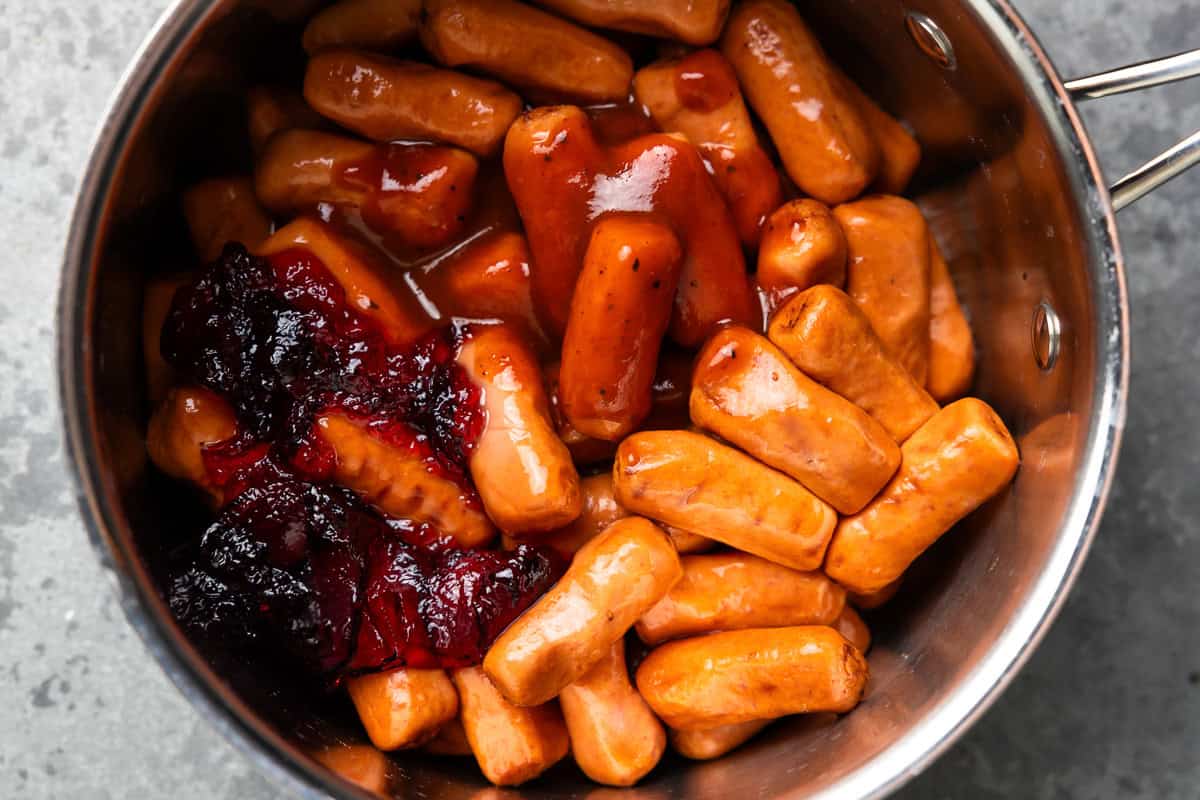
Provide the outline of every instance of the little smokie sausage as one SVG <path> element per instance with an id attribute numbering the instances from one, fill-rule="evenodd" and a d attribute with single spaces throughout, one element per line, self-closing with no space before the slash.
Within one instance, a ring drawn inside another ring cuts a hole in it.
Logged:
<path id="1" fill-rule="evenodd" d="M 170 476 L 189 481 L 209 493 L 219 504 L 223 496 L 222 490 L 210 480 L 203 458 L 204 448 L 229 439 L 237 433 L 237 421 L 232 407 L 217 394 L 199 387 L 178 387 L 170 390 L 151 418 L 148 427 L 146 444 L 148 453 L 153 463 Z"/>
<path id="2" fill-rule="evenodd" d="M 567 555 L 573 554 L 619 519 L 629 516 L 629 512 L 618 504 L 613 493 L 611 471 L 584 478 L 580 482 L 583 501 L 582 511 L 576 519 L 566 526 L 549 534 L 539 541 Z"/>
<path id="3" fill-rule="evenodd" d="M 863 409 L 882 425 L 895 440 L 901 443 L 938 411 L 938 405 L 904 367 L 885 347 L 861 308 L 841 290 L 831 286 L 814 286 L 789 300 L 774 316 L 768 329 L 768 337 L 807 375 Z"/>
<path id="4" fill-rule="evenodd" d="M 279 131 L 297 128 L 317 130 L 327 124 L 323 117 L 309 106 L 300 92 L 289 88 L 260 85 L 247 89 L 247 129 L 254 154 L 259 154 L 273 135 Z"/>
<path id="5" fill-rule="evenodd" d="M 144 367 L 146 372 L 147 396 L 151 407 L 157 407 L 165 396 L 175 377 L 173 369 L 161 354 L 161 334 L 175 294 L 179 288 L 192 282 L 194 276 L 186 273 L 181 273 L 152 279 L 147 284 L 144 292 L 142 318 L 142 336 Z"/>
<path id="6" fill-rule="evenodd" d="M 252 181 L 247 177 L 232 177 L 206 180 L 189 188 L 183 195 L 183 207 L 192 241 L 202 261 L 209 262 L 219 257 L 226 243 L 231 242 L 243 243 L 247 248 L 254 248 L 269 236 L 272 228 L 271 221 L 258 202 Z"/>
<path id="7" fill-rule="evenodd" d="M 570 452 L 573 460 L 578 464 L 592 464 L 612 459 L 618 443 L 587 436 L 574 427 L 563 411 L 560 399 L 559 383 L 560 365 L 557 361 L 544 365 L 543 373 L 548 395 L 550 399 L 552 415 L 558 435 Z"/>
<path id="8" fill-rule="evenodd" d="M 975 362 L 975 350 L 971 329 L 960 305 L 948 267 L 936 242 L 930 238 L 931 283 L 930 302 L 930 349 L 929 368 L 926 386 L 930 394 L 940 403 L 947 403 L 959 398 L 969 390 L 973 378 Z"/>
<path id="9" fill-rule="evenodd" d="M 796 199 L 782 205 L 766 219 L 758 252 L 756 277 L 759 284 L 768 294 L 771 310 L 777 309 L 788 296 L 819 284 L 828 284 L 838 287 L 845 285 L 847 246 L 844 233 L 828 207 L 816 200 Z"/>
<path id="10" fill-rule="evenodd" d="M 652 431 L 633 434 L 620 444 L 613 468 L 614 489 L 618 502 L 633 513 L 641 514 L 798 570 L 818 569 L 838 516 L 834 510 L 794 480 L 725 445 L 699 434 L 686 431 Z"/>
<path id="11" fill-rule="evenodd" d="M 873 181 L 879 166 L 879 148 L 858 108 L 837 83 L 835 69 L 794 6 L 784 0 L 749 0 L 733 10 L 723 36 L 721 48 L 737 74 L 744 93 L 765 124 L 777 148 L 786 171 L 803 192 L 830 205 L 847 201 L 861 193 Z"/>
<path id="12" fill-rule="evenodd" d="M 834 70 L 834 83 L 858 111 L 878 145 L 880 153 L 879 172 L 871 189 L 882 193 L 899 194 L 906 188 L 920 161 L 921 153 L 919 144 L 899 122 L 879 106 L 854 82 L 838 70 Z"/>
<path id="13" fill-rule="evenodd" d="M 455 670 L 452 676 L 460 698 L 462 723 L 469 743 L 481 770 L 488 780 L 499 786 L 515 786 L 533 779 L 566 756 L 569 750 L 569 738 L 561 713 L 556 703 L 527 707 L 519 707 L 507 702 L 479 666 Z"/>
<path id="14" fill-rule="evenodd" d="M 458 146 L 484 157 L 495 153 L 523 105 L 519 97 L 499 83 L 415 62 L 403 61 L 353 50 L 338 49 L 324 52 L 308 60 L 305 78 L 305 97 L 314 109 L 343 126 L 375 141 L 386 142 L 401 139 L 428 139 Z"/>
<path id="15" fill-rule="evenodd" d="M 730 0 L 623 0 L 617 3 L 610 0 L 536 0 L 539 4 L 589 26 L 613 29 L 675 39 L 694 46 L 703 46 L 717 40 L 729 10 Z"/>
<path id="16" fill-rule="evenodd" d="M 762 221 L 781 201 L 781 187 L 779 177 L 769 157 L 760 145 L 744 103 L 732 68 L 716 50 L 701 50 L 680 59 L 657 62 L 640 70 L 633 79 L 636 101 L 646 108 L 662 130 L 679 132 L 692 142 L 712 167 L 712 175 L 725 197 L 736 222 L 741 240 L 748 246 L 756 246 Z"/>
<path id="17" fill-rule="evenodd" d="M 623 639 L 618 639 L 603 658 L 579 679 L 563 688 L 559 698 L 571 741 L 572 755 L 582 771 L 595 782 L 615 786 L 630 786 L 642 778 L 657 764 L 665 749 L 666 737 L 663 727 L 631 684 L 626 664 Z"/>
<path id="18" fill-rule="evenodd" d="M 497 638 L 482 663 L 486 672 L 507 699 L 520 705 L 538 705 L 556 696 L 567 685 L 577 680 L 608 654 L 612 645 L 625 634 L 641 616 L 667 593 L 681 575 L 679 557 L 665 533 L 651 522 L 636 516 L 619 520 L 579 550 L 563 578 Z"/>
<path id="19" fill-rule="evenodd" d="M 852 592 L 865 593 L 876 592 L 898 578 L 910 563 L 958 521 L 1004 488 L 1011 481 L 1020 461 L 1015 442 L 996 413 L 983 401 L 967 397 L 942 409 L 904 443 L 902 465 L 894 478 L 873 502 L 856 515 L 844 518 L 839 524 L 829 548 L 824 569 L 828 575 Z"/>
<path id="20" fill-rule="evenodd" d="M 517 332 L 509 325 L 472 325 L 470 337 L 462 344 L 457 361 L 482 390 L 482 402 L 488 418 L 469 457 L 468 467 L 488 514 L 501 530 L 511 535 L 551 531 L 577 518 L 582 506 L 578 475 L 567 448 L 556 434 L 536 357 Z"/>
<path id="21" fill-rule="evenodd" d="M 370 792 L 382 795 L 387 791 L 391 762 L 379 749 L 370 745 L 334 744 L 311 753 L 312 757 L 319 763 L 345 780 Z"/>
<path id="22" fill-rule="evenodd" d="M 717 758 L 740 746 L 770 724 L 771 720 L 753 720 L 748 722 L 691 730 L 671 730 L 669 735 L 672 747 L 684 757 L 694 760 L 709 760 Z"/>
<path id="23" fill-rule="evenodd" d="M 725 328 L 708 341 L 697 358 L 690 401 L 691 417 L 696 424 L 721 436 L 770 466 L 787 473 L 844 515 L 861 509 L 889 479 L 900 463 L 900 450 L 884 428 L 859 407 L 810 379 L 792 364 L 782 352 L 761 335 L 737 326 Z"/>
<path id="24" fill-rule="evenodd" d="M 710 538 L 668 525 L 662 525 L 675 548 L 681 555 L 704 552 L 713 548 L 717 543 Z"/>
<path id="25" fill-rule="evenodd" d="M 672 639 L 720 630 L 834 623 L 845 604 L 845 591 L 819 571 L 801 572 L 743 553 L 712 554 L 682 557 L 683 576 L 667 595 L 641 617 L 636 626 L 637 635 L 647 644 L 652 645 Z"/>
<path id="26" fill-rule="evenodd" d="M 378 748 L 385 751 L 416 746 L 433 737 L 442 726 L 457 716 L 459 703 L 454 685 L 443 670 L 401 668 L 396 670 L 350 678 L 346 683 L 348 692 L 371 742 Z"/>
<path id="27" fill-rule="evenodd" d="M 924 385 L 928 370 L 930 339 L 930 247 L 927 226 L 919 209 L 907 199 L 888 195 L 877 195 L 836 207 L 833 212 L 846 235 L 848 250 L 846 293 L 859 305 L 884 344 L 920 385 Z"/>
<path id="28" fill-rule="evenodd" d="M 848 641 L 864 654 L 868 651 L 871 643 L 871 636 L 869 628 L 852 606 L 846 605 L 837 619 L 830 624 L 837 631 Z"/>
<path id="29" fill-rule="evenodd" d="M 464 547 L 483 546 L 495 536 L 495 529 L 470 492 L 450 478 L 440 476 L 430 471 L 422 454 L 394 445 L 375 436 L 366 428 L 343 414 L 327 413 L 316 417 L 314 428 L 317 437 L 335 453 L 331 476 L 334 481 L 354 491 L 365 500 L 391 516 L 429 523 Z"/>
<path id="30" fill-rule="evenodd" d="M 340 0 L 311 17 L 304 30 L 302 41 L 305 52 L 312 54 L 329 47 L 349 46 L 375 50 L 392 50 L 415 39 L 421 8 L 421 0 Z"/>
<path id="31" fill-rule="evenodd" d="M 262 202 L 275 213 L 309 212 L 321 203 L 357 207 L 367 225 L 380 234 L 395 236 L 404 245 L 421 248 L 434 248 L 452 241 L 463 229 L 479 164 L 471 153 L 451 147 L 402 143 L 376 145 L 339 135 L 305 130 L 290 130 L 274 135 L 262 152 L 255 171 L 255 189 Z"/>
<path id="32" fill-rule="evenodd" d="M 466 67 L 492 75 L 542 98 L 576 99 L 588 102 L 625 100 L 633 71 L 631 59 L 622 48 L 576 25 L 514 0 L 425 0 L 419 36 L 425 48 L 438 62 L 451 67 Z"/>
<path id="33" fill-rule="evenodd" d="M 868 593 L 847 592 L 847 601 L 855 607 L 862 610 L 870 610 L 878 608 L 890 601 L 898 593 L 904 578 L 900 577 L 878 590 Z"/>
<path id="34" fill-rule="evenodd" d="M 615 442 L 633 430 L 650 414 L 659 347 L 670 321 L 682 254 L 678 239 L 667 225 L 635 217 L 615 216 L 603 219 L 596 224 L 573 295 L 568 323 L 563 342 L 563 357 L 559 379 L 560 401 L 567 419 L 583 434 Z"/>
<path id="35" fill-rule="evenodd" d="M 832 628 L 825 626 L 797 626 L 793 627 L 732 631 L 667 643 L 652 651 L 637 669 L 636 680 L 640 692 L 657 715 L 670 727 L 685 730 L 730 725 L 800 713 L 825 712 L 843 713 L 853 708 L 862 697 L 869 671 L 863 655 Z"/>

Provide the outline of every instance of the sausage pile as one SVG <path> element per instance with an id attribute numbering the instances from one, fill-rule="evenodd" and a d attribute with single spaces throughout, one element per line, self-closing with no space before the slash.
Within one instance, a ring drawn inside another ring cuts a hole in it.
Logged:
<path id="1" fill-rule="evenodd" d="M 161 471 L 194 485 L 218 513 L 173 607 L 183 618 L 235 588 L 247 614 L 315 614 L 295 623 L 289 653 L 315 646 L 320 669 L 344 686 L 375 748 L 473 756 L 487 779 L 500 786 L 526 783 L 568 755 L 597 783 L 626 787 L 648 775 L 669 745 L 689 759 L 719 758 L 783 715 L 851 711 L 867 690 L 870 633 L 859 612 L 888 602 L 910 564 L 956 523 L 1009 485 L 1020 463 L 1017 448 L 997 413 L 971 396 L 975 347 L 945 259 L 917 205 L 902 196 L 922 158 L 916 138 L 831 62 L 795 7 L 783 0 L 657 2 L 581 0 L 339 0 L 308 19 L 302 41 L 309 58 L 297 88 L 254 85 L 245 95 L 254 174 L 213 177 L 186 190 L 182 206 L 203 270 L 157 277 L 146 289 L 143 337 L 151 403 L 147 450 Z M 385 776 L 354 752 L 317 754 L 376 789 Z M 293 586 L 288 606 L 272 606 L 279 589 L 235 573 L 242 558 Z M 301 518 L 286 517 L 260 477 L 284 488 Z M 270 539 L 252 515 L 276 518 Z"/>

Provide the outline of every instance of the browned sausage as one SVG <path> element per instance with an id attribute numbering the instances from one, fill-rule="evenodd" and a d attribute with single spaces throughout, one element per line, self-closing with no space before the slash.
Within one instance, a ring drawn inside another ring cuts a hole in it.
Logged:
<path id="1" fill-rule="evenodd" d="M 425 65 L 352 50 L 338 49 L 321 53 L 308 61 L 305 78 L 305 98 L 317 111 L 345 127 L 375 141 L 386 142 L 401 139 L 428 139 L 460 146 L 482 157 L 495 154 L 511 124 L 522 110 L 521 99 L 499 83 Z"/>
<path id="2" fill-rule="evenodd" d="M 691 730 L 670 730 L 670 741 L 675 750 L 687 758 L 694 760 L 709 760 L 717 758 L 740 746 L 770 724 L 771 720 L 753 720 L 748 722 Z"/>
<path id="3" fill-rule="evenodd" d="M 270 235 L 272 228 L 271 221 L 258 202 L 252 181 L 245 176 L 205 180 L 189 188 L 183 195 L 183 207 L 192 241 L 202 260 L 207 263 L 219 257 L 226 243 L 237 242 L 253 249 Z"/>
<path id="4" fill-rule="evenodd" d="M 389 51 L 415 39 L 421 8 L 421 0 L 340 0 L 312 17 L 304 29 L 302 41 L 305 51 L 311 54 L 328 47 L 347 46 Z"/>
<path id="5" fill-rule="evenodd" d="M 879 172 L 872 187 L 874 191 L 891 194 L 900 194 L 907 186 L 918 166 L 921 156 L 920 146 L 910 133 L 893 117 L 885 111 L 855 83 L 839 70 L 833 72 L 835 85 L 856 109 L 878 145 L 880 153 Z"/>
<path id="6" fill-rule="evenodd" d="M 711 44 L 719 35 L 728 13 L 730 0 L 595 0 L 537 0 L 538 3 L 588 26 L 614 29 L 675 39 L 694 46 Z"/>
<path id="7" fill-rule="evenodd" d="M 370 745 L 333 744 L 312 752 L 312 758 L 343 779 L 370 792 L 381 794 L 386 793 L 388 784 L 390 761 L 379 749 Z"/>
<path id="8" fill-rule="evenodd" d="M 247 128 L 253 151 L 257 154 L 261 152 L 269 139 L 277 132 L 294 128 L 319 129 L 326 125 L 325 119 L 309 106 L 300 92 L 289 88 L 261 85 L 247 89 Z"/>
<path id="9" fill-rule="evenodd" d="M 550 531 L 568 524 L 579 515 L 582 505 L 578 476 L 568 450 L 556 434 L 536 357 L 517 332 L 506 325 L 473 325 L 471 336 L 461 347 L 457 361 L 482 390 L 487 420 L 469 459 L 469 469 L 490 518 L 507 534 L 524 534 Z"/>
<path id="10" fill-rule="evenodd" d="M 805 376 L 768 339 L 742 327 L 727 327 L 710 339 L 698 356 L 690 401 L 691 417 L 696 424 L 721 436 L 770 466 L 787 473 L 843 514 L 858 512 L 890 478 L 900 463 L 900 450 L 884 428 L 860 408 Z"/>
<path id="11" fill-rule="evenodd" d="M 682 254 L 679 241 L 669 227 L 661 223 L 624 215 L 607 217 L 596 224 L 575 289 L 563 345 L 563 357 L 560 375 L 560 403 L 569 422 L 585 435 L 615 442 L 635 429 L 649 415 L 660 346 L 671 316 Z"/>
<path id="12" fill-rule="evenodd" d="M 782 205 L 769 216 L 765 224 L 758 254 L 756 275 L 759 285 L 768 292 L 771 310 L 778 308 L 787 297 L 815 285 L 827 283 L 840 288 L 845 284 L 847 247 L 844 233 L 828 207 L 816 200 L 796 199 Z"/>
<path id="13" fill-rule="evenodd" d="M 193 276 L 186 273 L 178 273 L 149 280 L 144 291 L 142 321 L 142 337 L 144 365 L 147 383 L 147 397 L 152 407 L 158 407 L 174 380 L 174 370 L 161 355 L 161 334 L 176 291 L 193 280 Z"/>
<path id="14" fill-rule="evenodd" d="M 904 579 L 900 577 L 878 590 L 870 593 L 861 593 L 847 592 L 847 601 L 857 608 L 863 610 L 870 610 L 878 608 L 890 601 L 898 592 Z"/>
<path id="15" fill-rule="evenodd" d="M 681 575 L 679 557 L 664 532 L 646 519 L 630 517 L 617 521 L 578 551 L 564 577 L 497 638 L 483 661 L 484 669 L 506 698 L 520 705 L 538 705 L 556 696 L 563 687 L 579 679 L 609 651 L 642 614 L 662 598 Z"/>
<path id="16" fill-rule="evenodd" d="M 616 521 L 630 515 L 627 511 L 617 503 L 613 493 L 611 472 L 607 472 L 582 479 L 580 483 L 583 500 L 582 512 L 575 520 L 565 527 L 553 532 L 540 541 L 567 555 L 572 555 Z"/>
<path id="17" fill-rule="evenodd" d="M 668 726 L 681 730 L 711 728 L 801 713 L 850 711 L 862 697 L 868 673 L 867 663 L 859 651 L 832 628 L 825 626 L 799 626 L 731 631 L 666 643 L 650 653 L 637 669 L 636 683 L 644 699 Z"/>
<path id="18" fill-rule="evenodd" d="M 717 544 L 713 539 L 688 531 L 668 525 L 662 525 L 675 548 L 681 555 L 686 554 L 700 553 L 711 549 Z"/>
<path id="19" fill-rule="evenodd" d="M 842 636 L 864 654 L 868 651 L 871 643 L 871 635 L 868 627 L 853 607 L 846 605 L 832 625 Z"/>
<path id="20" fill-rule="evenodd" d="M 733 10 L 722 39 L 722 51 L 734 68 L 747 99 L 764 122 L 778 150 L 786 171 L 802 191 L 830 205 L 847 201 L 862 192 L 875 177 L 879 163 L 879 148 L 855 104 L 839 89 L 832 64 L 794 6 L 784 0 L 748 0 Z"/>
<path id="21" fill-rule="evenodd" d="M 886 195 L 877 195 L 836 207 L 833 212 L 846 235 L 849 253 L 846 292 L 861 308 L 885 346 L 910 373 L 919 385 L 924 385 L 928 370 L 930 335 L 930 287 L 929 238 L 926 223 L 918 208 L 907 199 Z"/>
<path id="22" fill-rule="evenodd" d="M 467 67 L 493 75 L 541 98 L 574 99 L 590 102 L 625 100 L 633 73 L 631 58 L 618 46 L 571 23 L 514 0 L 425 0 L 420 35 L 424 47 L 438 62 L 451 67 Z"/>
<path id="23" fill-rule="evenodd" d="M 217 394 L 199 387 L 178 387 L 170 390 L 150 419 L 147 432 L 146 447 L 152 462 L 168 475 L 191 482 L 207 492 L 220 504 L 224 493 L 210 478 L 203 459 L 204 448 L 231 438 L 237 431 L 237 421 L 231 406 Z"/>
<path id="24" fill-rule="evenodd" d="M 669 640 L 717 630 L 819 624 L 830 624 L 837 618 L 845 604 L 845 591 L 819 571 L 801 572 L 744 553 L 725 553 L 713 555 L 693 555 L 682 558 L 683 577 L 664 598 L 642 616 L 635 627 L 638 635 L 646 644 L 653 645 Z"/>
<path id="25" fill-rule="evenodd" d="M 947 403 L 959 398 L 969 390 L 974 375 L 975 351 L 971 329 L 960 305 L 948 267 L 938 246 L 931 238 L 930 261 L 931 265 L 930 324 L 930 351 L 929 370 L 926 385 L 930 394 L 940 403 Z"/>
<path id="26" fill-rule="evenodd" d="M 615 496 L 625 508 L 798 570 L 811 570 L 820 566 L 837 518 L 836 512 L 794 480 L 727 446 L 702 435 L 686 431 L 653 431 L 633 434 L 620 444 L 613 470 Z"/>
<path id="27" fill-rule="evenodd" d="M 442 725 L 455 718 L 458 712 L 458 696 L 452 683 L 443 670 L 401 668 L 388 672 L 365 675 L 348 679 L 346 686 L 361 721 L 372 743 L 378 748 L 385 751 L 417 746 L 433 737 Z"/>
<path id="28" fill-rule="evenodd" d="M 560 363 L 552 362 L 544 366 L 543 374 L 551 404 L 552 415 L 558 435 L 567 447 L 574 461 L 578 464 L 592 464 L 610 459 L 615 454 L 617 443 L 587 436 L 578 430 L 566 417 L 561 406 L 559 386 Z"/>
<path id="29" fill-rule="evenodd" d="M 881 424 L 897 442 L 902 442 L 938 411 L 938 405 L 886 349 L 863 312 L 849 296 L 833 286 L 814 286 L 792 298 L 776 314 L 768 329 L 768 337 L 807 375 L 862 408 Z"/>
<path id="30" fill-rule="evenodd" d="M 657 764 L 665 749 L 666 737 L 663 727 L 631 684 L 626 664 L 623 639 L 617 639 L 605 656 L 580 678 L 562 689 L 560 701 L 570 737 L 573 757 L 583 772 L 595 782 L 616 786 L 629 786 L 637 782 Z"/>
<path id="31" fill-rule="evenodd" d="M 876 592 L 901 576 L 910 563 L 959 520 L 1003 489 L 1011 480 L 1019 464 L 1018 450 L 1003 422 L 987 404 L 975 398 L 965 398 L 941 410 L 902 445 L 903 461 L 895 477 L 873 502 L 856 515 L 841 520 L 829 549 L 824 569 L 828 575 L 854 593 Z"/>
<path id="32" fill-rule="evenodd" d="M 568 732 L 556 702 L 528 708 L 515 706 L 505 700 L 479 666 L 455 670 L 452 676 L 460 696 L 462 722 L 471 748 L 485 777 L 498 786 L 515 786 L 533 779 L 566 756 L 569 750 Z"/>

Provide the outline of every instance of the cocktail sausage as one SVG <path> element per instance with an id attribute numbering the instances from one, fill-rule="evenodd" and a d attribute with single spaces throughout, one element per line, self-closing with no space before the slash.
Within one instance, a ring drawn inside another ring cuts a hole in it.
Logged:
<path id="1" fill-rule="evenodd" d="M 204 180 L 190 188 L 183 194 L 183 209 L 193 243 L 203 262 L 210 262 L 219 257 L 226 243 L 239 242 L 252 250 L 270 235 L 272 227 L 270 220 L 258 201 L 252 181 L 247 176 Z"/>
<path id="2" fill-rule="evenodd" d="M 947 403 L 959 398 L 969 390 L 974 375 L 975 351 L 971 329 L 961 306 L 947 265 L 938 246 L 930 237 L 931 284 L 930 301 L 930 355 L 928 376 L 926 386 L 930 394 L 940 403 Z"/>
<path id="3" fill-rule="evenodd" d="M 442 725 L 453 719 L 458 713 L 458 696 L 452 683 L 443 670 L 401 668 L 389 672 L 377 673 L 351 678 L 346 683 L 347 689 L 370 740 L 378 748 L 385 751 L 417 746 L 434 736 Z"/>
<path id="4" fill-rule="evenodd" d="M 170 476 L 189 481 L 207 492 L 220 504 L 224 493 L 210 478 L 203 459 L 204 448 L 229 439 L 237 433 L 237 421 L 232 407 L 217 394 L 199 387 L 179 387 L 170 390 L 150 419 L 147 432 L 147 451 L 153 463 Z"/>
<path id="5" fill-rule="evenodd" d="M 771 310 L 777 309 L 788 296 L 819 284 L 829 284 L 840 288 L 845 284 L 847 247 L 844 233 L 828 207 L 816 200 L 804 198 L 789 201 L 770 214 L 764 226 L 758 254 L 756 275 L 758 283 L 768 293 Z"/>
<path id="6" fill-rule="evenodd" d="M 311 17 L 304 30 L 301 44 L 310 55 L 329 47 L 347 46 L 388 51 L 399 47 L 415 39 L 421 8 L 421 0 L 340 0 Z"/>
<path id="7" fill-rule="evenodd" d="M 703 46 L 717 40 L 729 10 L 730 0 L 620 0 L 536 0 L 540 4 L 588 26 L 613 29 L 675 39 L 694 46 Z"/>

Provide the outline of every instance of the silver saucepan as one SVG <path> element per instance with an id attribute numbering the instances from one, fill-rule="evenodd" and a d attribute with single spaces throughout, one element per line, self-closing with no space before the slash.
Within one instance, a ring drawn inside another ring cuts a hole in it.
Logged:
<path id="1" fill-rule="evenodd" d="M 1013 485 L 920 560 L 878 627 L 869 697 L 856 711 L 840 719 L 813 718 L 779 724 L 760 740 L 716 762 L 698 765 L 668 760 L 628 796 L 639 798 L 875 797 L 897 788 L 948 747 L 995 701 L 1045 633 L 1080 568 L 1109 489 L 1124 422 L 1129 358 L 1127 298 L 1114 212 L 1200 159 L 1200 132 L 1108 189 L 1074 103 L 1200 73 L 1200 51 L 1065 82 L 1007 0 L 808 0 L 802 9 L 832 53 L 880 102 L 912 124 L 926 151 L 916 193 L 949 260 L 973 323 L 980 356 L 975 392 L 999 409 L 1020 443 L 1024 463 Z M 156 580 L 166 549 L 199 519 L 182 496 L 145 464 L 140 322 L 142 288 L 147 275 L 177 267 L 189 257 L 178 209 L 179 190 L 197 177 L 248 166 L 240 116 L 246 82 L 296 64 L 297 31 L 285 18 L 294 3 L 265 0 L 180 0 L 164 15 L 128 70 L 99 134 L 78 200 L 65 259 L 59 309 L 59 364 L 64 422 L 83 512 L 93 543 L 114 574 L 126 614 L 169 676 L 200 712 L 292 794 L 304 797 L 368 797 L 312 757 L 324 747 L 361 740 L 362 734 L 338 705 L 289 692 L 287 680 L 203 652 L 176 627 Z M 413 754 L 388 761 L 393 797 L 470 798 L 485 786 L 472 767 Z M 573 798 L 595 791 L 572 767 L 562 766 L 512 797 Z"/>

